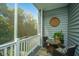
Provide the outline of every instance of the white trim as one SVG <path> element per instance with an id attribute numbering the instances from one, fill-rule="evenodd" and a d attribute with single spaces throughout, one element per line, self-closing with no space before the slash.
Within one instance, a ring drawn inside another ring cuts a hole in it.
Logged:
<path id="1" fill-rule="evenodd" d="M 13 49 L 14 51 L 13 46 L 12 44 L 10 47 L 10 56 L 14 55 L 13 54 Z"/>
<path id="2" fill-rule="evenodd" d="M 17 40 L 19 40 L 19 41 L 16 42 L 11 42 L 6 44 L 8 44 L 0 45 L 0 50 L 4 49 L 5 51 L 4 51 L 4 55 L 8 55 L 6 54 L 7 53 L 7 50 L 5 50 L 6 49 L 9 47 L 12 49 L 10 51 L 11 51 L 11 54 L 10 55 L 12 55 L 13 53 L 12 50 L 14 50 L 14 56 L 19 56 L 22 51 L 22 50 L 19 50 L 20 48 L 19 47 L 20 47 L 20 43 L 23 43 L 26 42 L 26 45 L 27 45 L 27 43 L 30 43 L 27 41 L 32 40 L 32 38 L 35 38 L 34 40 L 36 44 L 35 43 L 31 50 L 29 52 L 26 51 L 26 54 L 25 55 L 29 55 L 32 51 L 34 51 L 34 50 L 37 46 L 41 46 L 38 44 L 38 40 L 39 40 L 40 35 L 36 35 L 31 37 L 33 37 L 25 38 L 25 39 L 23 39 L 21 41 L 20 40 L 16 38 Z M 13 46 L 15 46 L 14 49 Z M 35 39 L 37 38 L 38 40 Z M 38 37 L 38 38 L 37 38 Z M 35 40 L 36 40 L 36 41 Z M 25 45 L 24 46 L 25 46 Z M 27 46 L 26 46 L 27 47 Z M 24 56 L 24 55 L 23 56 Z"/>
<path id="3" fill-rule="evenodd" d="M 14 14 L 14 37 L 15 43 L 17 41 L 16 37 L 17 39 L 17 3 L 15 3 L 15 7 Z"/>
<path id="4" fill-rule="evenodd" d="M 39 35 L 40 34 L 39 31 L 39 12 L 38 10 L 38 14 L 37 25 L 37 34 Z"/>
<path id="5" fill-rule="evenodd" d="M 22 40 L 19 41 L 25 41 L 26 39 L 26 41 L 38 36 L 41 36 L 39 35 L 33 35 L 35 36 L 31 36 L 27 38 L 22 37 Z M 20 37 L 19 39 L 21 39 Z"/>
<path id="6" fill-rule="evenodd" d="M 41 20 L 41 38 L 40 45 L 43 46 L 42 42 L 44 41 L 42 41 L 43 33 L 42 35 L 43 29 L 43 20 L 42 22 L 43 18 L 43 12 L 42 8 L 40 12 Z"/>
<path id="7" fill-rule="evenodd" d="M 5 46 L 4 52 L 4 56 L 7 56 L 7 48 Z"/>
<path id="8" fill-rule="evenodd" d="M 34 3 L 32 3 L 37 10 L 38 10 L 38 14 L 37 25 L 37 36 L 39 33 L 39 10 Z"/>
<path id="9" fill-rule="evenodd" d="M 40 37 L 40 35 L 35 35 L 28 38 L 25 38 L 19 41 L 22 43 L 23 41 L 23 44 L 26 40 L 26 48 L 29 42 L 30 45 L 30 41 L 28 40 L 32 40 L 34 38 Z M 26 50 L 26 53 L 23 55 L 28 55 L 38 46 L 40 45 L 36 42 L 38 40 L 34 39 L 35 43 L 36 43 L 38 44 L 34 44 L 34 46 L 30 49 L 31 50 L 27 52 Z M 38 39 L 39 41 L 39 38 Z M 35 40 L 36 40 L 36 41 L 35 42 Z"/>
<path id="10" fill-rule="evenodd" d="M 10 46 L 15 44 L 17 42 L 11 42 L 9 43 L 5 43 L 7 44 L 0 45 L 0 50 L 5 48 L 6 47 L 10 47 Z"/>
<path id="11" fill-rule="evenodd" d="M 14 40 L 16 43 L 14 49 L 15 52 L 14 53 L 15 56 L 19 56 L 20 52 L 19 54 L 20 50 L 20 45 L 19 38 L 17 38 L 17 34 L 18 30 L 17 32 L 18 26 L 17 28 L 18 23 L 17 10 L 18 6 L 17 8 L 18 4 L 16 3 L 15 4 L 14 18 Z"/>

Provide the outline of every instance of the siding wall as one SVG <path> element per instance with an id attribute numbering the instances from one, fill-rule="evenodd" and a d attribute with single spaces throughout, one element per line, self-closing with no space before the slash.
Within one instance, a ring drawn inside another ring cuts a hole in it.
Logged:
<path id="1" fill-rule="evenodd" d="M 50 38 L 53 36 L 54 32 L 61 31 L 62 28 L 64 35 L 65 44 L 68 44 L 65 46 L 70 46 L 75 44 L 79 45 L 79 4 L 69 4 L 68 7 L 65 7 L 52 10 L 48 11 L 44 11 L 44 16 L 42 21 L 43 21 L 42 29 L 43 28 L 42 30 L 44 31 L 42 32 L 44 36 L 48 36 Z M 55 27 L 50 26 L 49 22 L 51 18 L 52 17 L 55 16 L 59 18 L 61 22 L 59 26 Z M 39 33 L 41 33 L 41 21 L 39 16 Z M 79 56 L 79 47 L 77 47 L 75 54 L 75 55 Z M 41 42 L 40 44 L 42 44 Z M 40 14 L 40 11 L 39 12 Z"/>
<path id="2" fill-rule="evenodd" d="M 67 7 L 61 7 L 63 8 L 59 8 L 52 10 L 48 11 L 44 11 L 44 15 L 43 26 L 44 32 L 43 30 L 44 36 L 49 36 L 47 37 L 52 38 L 54 33 L 59 31 L 63 30 L 64 37 L 65 45 L 67 44 L 67 34 L 68 30 L 67 32 L 68 28 L 68 11 Z M 60 19 L 60 23 L 59 26 L 55 27 L 52 27 L 49 23 L 50 19 L 55 16 L 58 17 Z"/>
<path id="3" fill-rule="evenodd" d="M 69 14 L 68 18 L 69 16 L 68 23 L 68 46 L 71 45 L 75 44 L 79 45 L 79 4 L 69 4 L 68 10 L 69 8 L 68 12 Z M 75 55 L 78 55 L 79 57 L 79 46 L 76 50 Z"/>

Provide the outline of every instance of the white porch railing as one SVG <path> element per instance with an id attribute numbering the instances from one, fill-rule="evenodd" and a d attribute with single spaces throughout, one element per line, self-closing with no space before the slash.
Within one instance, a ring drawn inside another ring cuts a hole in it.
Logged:
<path id="1" fill-rule="evenodd" d="M 40 35 L 36 35 L 28 38 L 23 38 L 21 39 L 20 37 L 19 41 L 18 45 L 19 43 L 18 49 L 19 47 L 19 54 L 18 55 L 20 55 L 20 56 L 29 55 L 33 50 L 34 49 L 39 45 L 40 45 Z M 12 42 L 7 44 L 1 45 L 0 46 L 0 57 L 1 55 L 4 56 L 13 56 L 17 54 L 13 53 L 18 51 L 15 51 L 15 47 L 17 44 L 17 42 Z"/>
<path id="2" fill-rule="evenodd" d="M 0 45 L 0 56 L 13 56 L 14 54 L 14 46 L 17 44 L 14 42 L 10 42 L 12 43 L 3 44 L 5 45 Z"/>

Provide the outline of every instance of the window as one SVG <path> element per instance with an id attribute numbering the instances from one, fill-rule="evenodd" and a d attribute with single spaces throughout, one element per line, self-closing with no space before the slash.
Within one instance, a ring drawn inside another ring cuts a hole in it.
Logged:
<path id="1" fill-rule="evenodd" d="M 14 39 L 14 4 L 12 4 L 0 3 L 0 44 L 1 44 L 15 40 Z"/>
<path id="2" fill-rule="evenodd" d="M 37 25 L 38 15 L 38 11 L 33 4 L 27 3 L 21 3 L 19 4 L 18 5 L 18 37 L 27 37 L 32 36 L 37 34 Z"/>
<path id="3" fill-rule="evenodd" d="M 37 35 L 37 26 L 38 14 L 38 10 L 37 9 L 33 4 L 29 3 L 19 3 L 17 7 L 18 7 L 17 12 L 18 26 L 18 33 L 17 31 L 19 39 L 21 37 L 28 37 L 32 36 Z M 13 3 L 0 3 L 0 44 L 1 44 L 13 41 L 14 39 L 14 18 L 15 8 L 15 4 Z"/>

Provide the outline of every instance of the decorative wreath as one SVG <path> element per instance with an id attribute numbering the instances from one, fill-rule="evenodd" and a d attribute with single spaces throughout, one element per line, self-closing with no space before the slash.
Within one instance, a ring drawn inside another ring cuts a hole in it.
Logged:
<path id="1" fill-rule="evenodd" d="M 55 27 L 59 25 L 60 23 L 60 22 L 59 18 L 55 17 L 53 17 L 49 20 L 51 21 L 49 22 L 51 26 Z"/>

